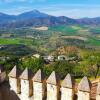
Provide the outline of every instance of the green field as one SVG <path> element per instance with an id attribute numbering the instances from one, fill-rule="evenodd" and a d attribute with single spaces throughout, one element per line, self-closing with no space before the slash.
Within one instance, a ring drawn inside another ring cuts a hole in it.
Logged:
<path id="1" fill-rule="evenodd" d="M 75 74 L 75 78 L 79 78 L 77 80 L 78 83 L 80 81 L 80 77 L 81 78 L 85 75 L 90 77 L 91 81 L 93 79 L 97 71 L 97 67 L 92 65 L 95 65 L 97 62 L 99 65 L 100 61 L 100 35 L 99 31 L 98 26 L 92 27 L 94 26 L 75 25 L 61 25 L 57 26 L 53 26 L 48 28 L 50 29 L 45 31 L 43 30 L 37 30 L 29 28 L 13 29 L 5 29 L 5 31 L 1 30 L 0 31 L 0 56 L 3 57 L 8 57 L 12 58 L 9 60 L 8 58 L 6 62 L 2 61 L 0 63 L 6 65 L 7 70 L 11 69 L 13 64 L 13 66 L 19 63 L 19 67 L 20 66 L 24 69 L 25 67 L 29 67 L 30 68 L 34 71 L 40 68 L 42 68 L 41 65 L 41 63 L 42 63 L 44 67 L 43 68 L 46 73 L 44 74 L 48 75 L 54 70 L 58 73 L 59 73 L 62 78 L 65 77 L 66 74 L 69 73 Z M 43 63 L 40 61 L 36 63 L 32 63 L 34 62 L 34 59 L 31 59 L 33 54 L 37 54 L 37 53 L 41 55 L 50 55 L 52 54 L 56 56 L 60 55 L 64 55 L 69 57 L 73 57 L 76 58 L 71 61 L 58 61 L 44 66 L 44 61 L 43 59 Z M 26 62 L 22 61 L 24 57 L 25 61 Z M 97 75 L 100 75 L 100 72 L 98 72 L 99 74 Z M 40 64 L 38 67 L 39 62 Z M 83 69 L 85 70 L 80 70 Z"/>
<path id="2" fill-rule="evenodd" d="M 10 29 L 0 30 L 0 45 L 15 45 L 19 44 L 20 46 L 20 44 L 32 47 L 39 49 L 39 51 L 44 52 L 44 53 L 47 52 L 51 52 L 55 50 L 59 47 L 69 45 L 74 45 L 80 47 L 85 47 L 86 44 L 87 48 L 89 46 L 93 47 L 95 46 L 99 47 L 100 45 L 100 33 L 99 26 L 93 26 L 77 25 L 60 25 L 56 26 L 53 26 L 49 27 L 49 29 L 45 31 L 42 31 L 29 28 Z M 62 38 L 62 37 L 66 37 L 67 38 Z M 85 39 L 87 40 L 84 40 Z"/>
<path id="3" fill-rule="evenodd" d="M 59 34 L 63 34 L 61 35 L 66 37 L 67 36 L 79 36 L 85 38 L 87 38 L 88 42 L 89 45 L 100 46 L 100 39 L 96 37 L 99 37 L 100 35 L 100 30 L 97 25 L 97 28 L 96 26 L 94 27 L 90 26 L 78 25 L 72 26 L 68 26 L 62 25 L 64 26 L 55 26 L 48 29 L 50 30 L 58 32 L 62 32 Z M 86 43 L 87 45 L 87 42 Z"/>
<path id="4" fill-rule="evenodd" d="M 0 44 L 3 45 L 8 44 L 6 45 L 11 44 L 23 44 L 27 45 L 32 44 L 33 41 L 31 39 L 27 39 L 17 38 L 0 38 Z"/>
<path id="5" fill-rule="evenodd" d="M 96 38 L 90 37 L 88 41 L 89 41 L 89 43 L 96 46 L 100 46 L 100 40 L 99 40 Z"/>
<path id="6" fill-rule="evenodd" d="M 74 27 L 70 26 L 60 25 L 62 26 L 57 26 L 51 27 L 48 29 L 56 32 L 61 32 L 65 34 L 63 35 L 75 35 L 77 33 L 78 29 L 76 28 L 72 28 Z"/>

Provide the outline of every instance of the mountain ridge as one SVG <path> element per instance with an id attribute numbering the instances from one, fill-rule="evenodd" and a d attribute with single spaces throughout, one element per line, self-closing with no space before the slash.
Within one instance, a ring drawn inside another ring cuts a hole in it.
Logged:
<path id="1" fill-rule="evenodd" d="M 37 10 L 31 10 L 33 11 L 26 12 L 16 15 L 11 15 L 3 13 L 0 12 L 0 23 L 1 21 L 0 26 L 0 28 L 16 28 L 21 27 L 36 26 L 47 26 L 60 25 L 64 25 L 62 24 L 66 25 L 81 24 L 92 25 L 90 24 L 96 25 L 100 25 L 100 17 L 90 18 L 83 18 L 77 19 L 71 18 L 64 16 L 58 16 L 58 17 L 46 14 L 46 13 L 41 12 Z"/>

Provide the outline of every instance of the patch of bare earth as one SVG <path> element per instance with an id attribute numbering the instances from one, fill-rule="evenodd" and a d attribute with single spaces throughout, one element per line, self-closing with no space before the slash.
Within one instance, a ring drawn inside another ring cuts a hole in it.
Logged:
<path id="1" fill-rule="evenodd" d="M 41 30 L 39 31 L 44 31 L 48 30 L 48 27 L 43 26 L 41 27 L 34 27 L 31 29 Z"/>
<path id="2" fill-rule="evenodd" d="M 62 38 L 69 39 L 76 39 L 85 41 L 89 40 L 87 38 L 79 36 L 62 36 Z"/>

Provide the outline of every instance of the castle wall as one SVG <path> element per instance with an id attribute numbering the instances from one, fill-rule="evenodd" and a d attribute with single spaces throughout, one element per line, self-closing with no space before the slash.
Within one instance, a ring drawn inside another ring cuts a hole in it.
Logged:
<path id="1" fill-rule="evenodd" d="M 79 91 L 74 91 L 74 87 L 73 83 L 72 85 L 73 81 L 70 76 L 69 74 L 65 79 L 62 84 L 57 81 L 56 80 L 56 76 L 54 72 L 53 72 L 48 79 L 49 79 L 49 83 L 47 80 L 46 83 L 42 83 L 43 81 L 39 82 L 41 81 L 34 81 L 30 79 L 22 78 L 20 78 L 20 82 L 18 78 L 15 78 L 9 77 L 10 89 L 11 91 L 15 92 L 14 95 L 19 96 L 17 97 L 21 99 L 15 99 L 17 100 L 90 100 L 91 96 L 90 97 L 91 87 L 90 83 L 91 83 L 87 77 L 84 77 L 78 85 L 77 90 Z M 95 100 L 100 100 L 100 84 L 99 82 L 96 95 Z M 3 100 L 4 96 L 3 98 L 0 91 L 0 100 Z M 17 87 L 21 85 L 21 90 L 19 94 L 18 90 L 19 89 L 20 91 L 20 86 L 19 88 Z M 41 79 L 41 75 L 40 74 L 36 74 L 39 75 L 38 80 Z M 76 95 L 77 95 L 77 99 L 73 96 Z M 44 88 L 45 84 L 47 84 L 46 87 L 45 86 Z M 44 94 L 46 98 L 44 99 Z M 19 82 L 19 85 L 18 84 Z"/>
<path id="2" fill-rule="evenodd" d="M 43 84 L 42 83 L 34 82 L 33 83 L 33 88 L 34 100 L 42 100 L 44 95 Z"/>
<path id="3" fill-rule="evenodd" d="M 90 93 L 81 91 L 78 91 L 78 100 L 90 100 Z"/>
<path id="4" fill-rule="evenodd" d="M 2 95 L 0 91 L 0 100 L 2 100 Z"/>
<path id="5" fill-rule="evenodd" d="M 100 100 L 100 95 L 97 95 L 96 98 L 96 100 Z"/>
<path id="6" fill-rule="evenodd" d="M 58 100 L 58 95 L 57 86 L 56 85 L 48 84 L 47 85 L 47 100 Z"/>
<path id="7" fill-rule="evenodd" d="M 15 91 L 17 94 L 17 79 L 15 78 L 11 78 L 10 76 L 9 81 L 11 87 L 10 88 L 10 89 Z"/>
<path id="8" fill-rule="evenodd" d="M 29 91 L 29 81 L 27 80 L 23 80 L 22 78 L 21 83 L 21 97 L 20 95 L 21 100 L 30 100 L 29 93 L 30 89 Z"/>
<path id="9" fill-rule="evenodd" d="M 100 81 L 99 81 L 97 89 L 97 94 L 96 92 L 97 96 L 96 94 L 96 100 L 100 100 Z"/>
<path id="10" fill-rule="evenodd" d="M 61 87 L 61 100 L 73 100 L 73 90 L 69 88 L 67 88 Z"/>

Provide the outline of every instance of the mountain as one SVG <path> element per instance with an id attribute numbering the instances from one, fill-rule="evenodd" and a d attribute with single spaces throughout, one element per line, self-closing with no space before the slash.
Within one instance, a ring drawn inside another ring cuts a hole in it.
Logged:
<path id="1" fill-rule="evenodd" d="M 67 25 L 72 24 L 70 25 L 77 24 L 88 24 L 86 25 L 91 24 L 96 24 L 94 25 L 100 24 L 100 17 L 94 18 L 90 18 L 74 19 L 63 16 L 61 16 L 57 17 L 46 14 L 41 12 L 37 10 L 33 10 L 33 11 L 26 12 L 15 16 L 16 15 L 10 15 L 2 13 L 0 13 L 0 28 L 15 28 L 22 27 L 37 26 L 47 26 L 60 25 L 64 24 Z"/>
<path id="2" fill-rule="evenodd" d="M 88 24 L 86 25 L 90 24 L 88 25 L 92 24 L 97 25 L 99 24 L 100 26 L 100 17 L 95 17 L 97 18 L 87 18 L 77 19 L 77 21 L 81 24 Z"/>
<path id="3" fill-rule="evenodd" d="M 18 18 L 30 19 L 31 18 L 45 18 L 49 16 L 48 14 L 42 13 L 37 10 L 33 10 L 33 11 L 23 13 L 19 15 L 18 14 Z"/>
<path id="4" fill-rule="evenodd" d="M 15 16 L 13 15 L 9 15 L 2 13 L 0 13 L 0 20 L 1 24 L 3 22 L 9 21 L 15 18 Z"/>

